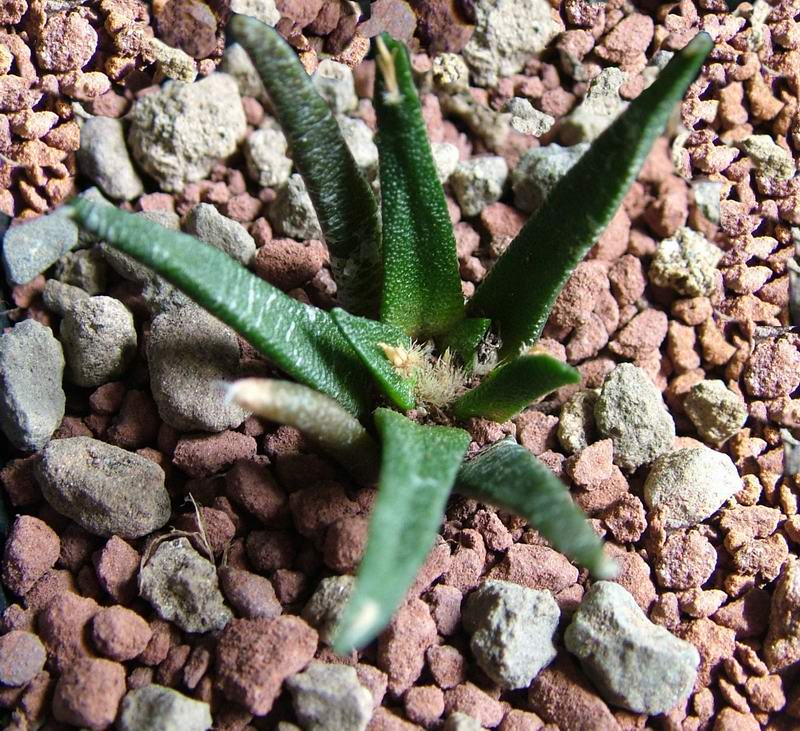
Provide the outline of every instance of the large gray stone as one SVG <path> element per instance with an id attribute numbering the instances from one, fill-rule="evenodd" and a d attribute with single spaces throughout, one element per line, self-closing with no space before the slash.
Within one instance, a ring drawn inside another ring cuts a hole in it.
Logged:
<path id="1" fill-rule="evenodd" d="M 564 636 L 566 648 L 580 659 L 583 669 L 593 681 L 606 701 L 635 712 L 653 715 L 668 712 L 692 691 L 700 658 L 693 645 L 676 637 L 663 627 L 651 623 L 628 591 L 616 583 L 603 581 L 595 583 L 584 598 Z"/>
<path id="2" fill-rule="evenodd" d="M 123 125 L 119 119 L 98 116 L 86 120 L 81 127 L 80 147 L 76 155 L 81 172 L 97 184 L 104 193 L 115 200 L 131 200 L 144 193 L 144 187 L 130 159 L 124 137 Z"/>
<path id="3" fill-rule="evenodd" d="M 500 78 L 510 76 L 522 70 L 526 61 L 543 50 L 547 45 L 563 28 L 546 0 L 483 0 L 474 4 L 476 19 L 475 31 L 463 51 L 463 56 L 470 68 L 475 83 L 481 86 L 495 86 Z"/>
<path id="4" fill-rule="evenodd" d="M 65 362 L 61 346 L 49 328 L 34 320 L 28 319 L 16 324 L 9 333 L 0 335 L 0 424 L 5 435 L 17 448 L 27 451 L 35 451 L 42 448 L 50 439 L 64 417 L 66 400 L 62 385 Z"/>
<path id="5" fill-rule="evenodd" d="M 200 203 L 193 207 L 186 216 L 185 227 L 187 232 L 225 252 L 245 266 L 249 266 L 255 256 L 256 246 L 253 238 L 241 224 L 220 214 L 214 206 L 206 203 Z"/>
<path id="6" fill-rule="evenodd" d="M 728 389 L 722 380 L 704 380 L 694 385 L 690 390 L 684 402 L 684 409 L 700 435 L 707 442 L 715 446 L 721 445 L 739 431 L 746 421 L 748 414 L 747 406 L 741 396 Z"/>
<path id="7" fill-rule="evenodd" d="M 672 529 L 691 527 L 711 516 L 730 498 L 742 489 L 742 481 L 735 466 L 728 455 L 703 446 L 682 448 L 662 455 L 653 464 L 644 484 L 644 496 L 648 507 L 661 510 L 665 527 Z"/>
<path id="8" fill-rule="evenodd" d="M 532 213 L 540 207 L 555 185 L 589 148 L 588 142 L 566 147 L 554 143 L 549 145 L 528 150 L 522 157 L 510 176 L 516 207 L 526 212 Z"/>
<path id="9" fill-rule="evenodd" d="M 155 178 L 164 190 L 171 192 L 181 192 L 187 183 L 200 180 L 208 175 L 216 162 L 233 154 L 246 133 L 246 121 L 236 81 L 227 74 L 215 73 L 193 84 L 172 81 L 165 84 L 162 90 L 142 97 L 137 101 L 131 113 L 131 126 L 128 138 L 133 156 L 143 169 Z"/>
<path id="10" fill-rule="evenodd" d="M 42 451 L 42 457 L 35 467 L 35 476 L 48 503 L 58 512 L 70 518 L 90 533 L 101 536 L 117 535 L 123 538 L 139 538 L 160 528 L 169 520 L 171 507 L 169 497 L 164 484 L 165 476 L 163 470 L 151 460 L 87 436 L 52 440 Z"/>
<path id="11" fill-rule="evenodd" d="M 294 709 L 298 719 L 305 731 L 364 731 L 372 715 L 373 707 L 372 695 L 369 690 L 360 684 L 355 669 L 342 665 L 313 661 L 306 670 L 288 677 L 285 682 L 292 696 Z"/>
<path id="12" fill-rule="evenodd" d="M 149 601 L 163 619 L 173 622 L 186 632 L 201 633 L 222 630 L 232 617 L 232 613 L 225 604 L 219 588 L 215 566 L 193 549 L 188 540 L 184 538 L 162 542 L 140 571 L 140 594 Z"/>
<path id="13" fill-rule="evenodd" d="M 248 136 L 243 145 L 243 150 L 248 174 L 259 186 L 276 188 L 284 185 L 288 181 L 293 164 L 291 159 L 287 156 L 288 143 L 283 133 L 274 121 L 270 120 Z"/>
<path id="14" fill-rule="evenodd" d="M 116 727 L 121 731 L 206 731 L 211 728 L 212 720 L 209 704 L 188 697 L 170 688 L 154 684 L 128 691 L 122 702 L 120 715 Z"/>
<path id="15" fill-rule="evenodd" d="M 527 687 L 536 675 L 556 657 L 556 649 L 553 642 L 560 615 L 559 608 L 550 592 L 531 589 L 507 581 L 494 580 L 485 582 L 467 597 L 462 618 L 463 626 L 471 636 L 470 647 L 481 669 L 496 682 L 506 688 L 515 689 Z"/>
<path id="16" fill-rule="evenodd" d="M 239 348 L 235 333 L 221 322 L 195 305 L 162 313 L 152 320 L 148 349 L 151 389 L 162 419 L 175 428 L 183 431 L 196 430 L 215 432 L 238 427 L 248 414 L 237 405 L 225 403 L 224 392 L 219 386 L 219 381 L 233 381 L 239 374 Z"/>
<path id="17" fill-rule="evenodd" d="M 501 197 L 508 174 L 508 165 L 503 157 L 494 155 L 476 157 L 460 162 L 449 181 L 463 214 L 469 217 L 477 215 L 482 211 L 484 207 L 496 201 Z"/>
<path id="18" fill-rule="evenodd" d="M 613 442 L 615 463 L 623 470 L 632 471 L 649 462 L 670 449 L 675 435 L 674 421 L 665 406 L 661 395 L 644 370 L 629 363 L 622 363 L 607 375 L 602 386 L 600 396 L 595 404 L 594 413 L 597 429 L 602 438 L 611 438 Z"/>
<path id="19" fill-rule="evenodd" d="M 117 379 L 124 374 L 137 352 L 137 335 L 132 314 L 119 300 L 103 296 L 76 299 L 71 309 L 65 312 L 60 329 L 60 334 L 66 358 L 69 378 L 79 386 L 94 387 Z"/>
<path id="20" fill-rule="evenodd" d="M 39 217 L 8 228 L 3 238 L 2 257 L 7 280 L 12 285 L 24 284 L 33 279 L 52 265 L 63 255 L 78 245 L 78 227 L 64 215 L 50 215 Z"/>

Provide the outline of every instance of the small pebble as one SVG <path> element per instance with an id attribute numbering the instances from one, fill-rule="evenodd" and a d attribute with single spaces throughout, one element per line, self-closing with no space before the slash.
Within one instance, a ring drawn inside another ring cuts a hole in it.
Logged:
<path id="1" fill-rule="evenodd" d="M 54 718 L 59 721 L 81 727 L 87 727 L 93 731 L 100 731 L 109 727 L 117 716 L 119 705 L 125 692 L 125 668 L 121 664 L 103 659 L 79 658 L 64 669 L 55 686 L 52 709 Z"/>
<path id="2" fill-rule="evenodd" d="M 117 724 L 119 731 L 206 731 L 212 727 L 212 717 L 208 703 L 192 699 L 172 689 L 155 684 L 150 684 L 128 692 L 123 700 L 120 715 Z"/>
<path id="3" fill-rule="evenodd" d="M 0 684 L 5 686 L 18 687 L 25 686 L 43 669 L 46 658 L 46 651 L 39 638 L 34 633 L 17 630 L 13 630 L 0 637 Z"/>

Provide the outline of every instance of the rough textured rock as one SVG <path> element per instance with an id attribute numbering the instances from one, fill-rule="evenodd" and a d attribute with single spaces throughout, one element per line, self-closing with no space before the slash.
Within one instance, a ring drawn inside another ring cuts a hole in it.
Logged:
<path id="1" fill-rule="evenodd" d="M 60 543 L 58 535 L 43 521 L 33 516 L 19 515 L 15 519 L 6 538 L 2 558 L 2 582 L 9 590 L 21 596 L 27 594 L 58 560 L 60 552 Z"/>
<path id="2" fill-rule="evenodd" d="M 276 199 L 270 206 L 268 210 L 269 219 L 276 233 L 298 239 L 322 239 L 322 232 L 314 209 L 302 178 L 297 174 L 292 174 L 285 186 L 278 191 Z"/>
<path id="3" fill-rule="evenodd" d="M 239 374 L 239 346 L 234 332 L 215 318 L 198 307 L 191 306 L 162 313 L 153 320 L 148 345 L 148 357 L 152 392 L 162 419 L 174 428 L 186 431 L 197 430 L 216 432 L 238 427 L 247 415 L 238 405 L 225 403 L 223 391 L 216 382 L 234 380 Z"/>
<path id="4" fill-rule="evenodd" d="M 313 658 L 317 648 L 317 633 L 300 618 L 293 616 L 282 616 L 271 620 L 253 620 L 235 619 L 225 628 L 218 642 L 216 656 L 217 683 L 220 690 L 226 698 L 245 707 L 251 713 L 262 717 L 270 711 L 285 678 L 302 670 Z"/>
<path id="5" fill-rule="evenodd" d="M 614 461 L 621 469 L 632 471 L 654 459 L 669 449 L 675 436 L 675 426 L 672 418 L 664 405 L 661 394 L 643 370 L 628 362 L 619 365 L 606 376 L 594 412 L 597 429 L 602 437 L 612 439 L 614 448 Z"/>
<path id="6" fill-rule="evenodd" d="M 131 126 L 128 138 L 133 156 L 142 167 L 157 180 L 163 189 L 170 192 L 180 192 L 188 182 L 198 181 L 206 176 L 217 161 L 232 154 L 246 133 L 246 121 L 236 82 L 233 77 L 218 72 L 193 84 L 169 82 L 159 91 L 139 98 L 131 111 Z"/>
<path id="7" fill-rule="evenodd" d="M 5 686 L 17 687 L 26 685 L 43 669 L 46 658 L 45 648 L 39 638 L 31 632 L 17 630 L 13 630 L 0 637 L 0 685 Z"/>
<path id="8" fill-rule="evenodd" d="M 343 575 L 329 577 L 322 579 L 314 593 L 309 600 L 302 612 L 303 618 L 316 629 L 322 642 L 330 643 L 337 623 L 351 594 L 355 580 L 353 576 Z"/>
<path id="9" fill-rule="evenodd" d="M 638 713 L 657 714 L 668 711 L 689 694 L 694 684 L 700 656 L 692 645 L 675 637 L 664 628 L 650 622 L 630 594 L 618 584 L 603 581 L 595 583 L 584 598 L 564 636 L 566 647 L 580 659 L 584 669 L 608 701 Z"/>
<path id="10" fill-rule="evenodd" d="M 645 481 L 644 490 L 645 501 L 651 509 L 660 509 L 666 528 L 688 528 L 704 520 L 716 512 L 725 502 L 742 488 L 742 481 L 731 458 L 706 446 L 682 448 L 663 455 L 655 460 Z"/>
<path id="11" fill-rule="evenodd" d="M 627 74 L 619 69 L 610 67 L 602 70 L 591 82 L 585 97 L 564 122 L 561 128 L 561 139 L 569 144 L 594 141 L 626 108 L 627 103 L 622 100 L 619 94 L 620 88 L 627 78 Z"/>
<path id="12" fill-rule="evenodd" d="M 561 24 L 556 20 L 549 3 L 544 0 L 487 0 L 475 4 L 475 31 L 463 51 L 463 55 L 470 67 L 475 82 L 482 86 L 495 86 L 500 77 L 509 76 L 522 70 L 524 63 L 532 56 L 542 51 L 552 38 L 562 30 Z"/>
<path id="13" fill-rule="evenodd" d="M 468 217 L 478 215 L 484 207 L 498 200 L 502 194 L 508 174 L 508 165 L 503 157 L 491 155 L 472 158 L 460 163 L 450 178 L 450 183 L 463 214 Z"/>
<path id="14" fill-rule="evenodd" d="M 596 439 L 596 430 L 594 420 L 594 409 L 600 393 L 596 390 L 585 390 L 577 393 L 563 404 L 560 414 L 557 435 L 562 447 L 569 453 L 580 452 Z"/>
<path id="15" fill-rule="evenodd" d="M 343 114 L 354 110 L 358 102 L 358 98 L 355 91 L 353 74 L 350 68 L 344 64 L 335 61 L 331 59 L 324 59 L 319 64 L 312 77 L 312 81 L 317 91 L 328 104 L 334 114 Z"/>
<path id="16" fill-rule="evenodd" d="M 337 731 L 344 729 L 355 731 L 364 731 L 372 715 L 373 706 L 371 693 L 360 684 L 355 670 L 344 665 L 330 664 L 315 661 L 310 664 L 306 670 L 288 677 L 286 684 L 292 696 L 294 709 L 298 719 L 305 731 Z"/>
<path id="17" fill-rule="evenodd" d="M 77 159 L 81 172 L 91 179 L 109 197 L 116 200 L 132 200 L 144 192 L 143 184 L 132 164 L 125 141 L 122 123 L 119 119 L 109 117 L 97 116 L 84 121 L 81 128 L 80 147 L 77 153 Z"/>
<path id="18" fill-rule="evenodd" d="M 800 563 L 795 559 L 791 559 L 785 566 L 776 586 L 772 601 L 768 631 L 764 647 L 766 662 L 771 672 L 778 672 L 788 668 L 800 661 L 800 635 L 797 630 L 800 625 Z"/>
<path id="19" fill-rule="evenodd" d="M 133 314 L 118 300 L 103 295 L 77 300 L 70 310 L 66 312 L 59 329 L 66 359 L 68 377 L 79 386 L 93 387 L 118 379 L 123 374 L 137 353 L 137 336 Z"/>
<path id="20" fill-rule="evenodd" d="M 71 220 L 61 215 L 49 215 L 39 217 L 8 228 L 3 238 L 2 247 L 2 260 L 7 279 L 12 286 L 27 283 L 49 267 L 78 244 L 78 228 Z"/>
<path id="21" fill-rule="evenodd" d="M 287 142 L 283 133 L 274 121 L 270 120 L 248 136 L 244 143 L 243 148 L 248 174 L 259 186 L 278 188 L 285 184 L 289 179 L 292 167 L 292 161 L 287 155 Z"/>
<path id="22" fill-rule="evenodd" d="M 555 185 L 589 148 L 588 142 L 566 147 L 554 143 L 549 145 L 530 149 L 524 154 L 511 174 L 511 180 L 516 208 L 531 213 L 538 209 Z"/>
<path id="23" fill-rule="evenodd" d="M 110 726 L 117 714 L 120 702 L 125 692 L 125 668 L 121 664 L 102 659 L 79 658 L 65 667 L 57 682 L 53 697 L 53 715 L 56 720 L 93 731 L 99 731 Z"/>
<path id="24" fill-rule="evenodd" d="M 70 518 L 91 534 L 105 536 L 117 535 L 124 538 L 138 538 L 162 527 L 170 518 L 170 500 L 164 485 L 165 476 L 163 470 L 149 459 L 88 437 L 72 437 L 51 441 L 43 450 L 41 459 L 35 467 L 35 475 L 45 498 L 56 511 Z"/>
<path id="25" fill-rule="evenodd" d="M 752 135 L 737 144 L 745 152 L 752 162 L 757 172 L 762 175 L 780 180 L 792 179 L 797 169 L 791 154 L 776 143 L 770 135 Z"/>
<path id="26" fill-rule="evenodd" d="M 5 435 L 19 450 L 32 451 L 42 449 L 64 418 L 66 398 L 62 386 L 62 380 L 65 362 L 61 346 L 49 328 L 32 319 L 17 323 L 8 333 L 0 335 L 0 425 Z"/>
<path id="27" fill-rule="evenodd" d="M 226 606 L 220 591 L 215 566 L 192 548 L 187 539 L 180 538 L 161 544 L 140 571 L 140 591 L 142 596 L 150 602 L 162 618 L 174 622 L 185 631 L 198 633 L 221 630 L 233 616 Z"/>
<path id="28" fill-rule="evenodd" d="M 280 19 L 280 13 L 276 8 L 275 0 L 231 0 L 230 8 L 233 12 L 253 17 L 262 22 L 271 26 L 275 26 Z"/>
<path id="29" fill-rule="evenodd" d="M 503 687 L 514 689 L 527 687 L 538 672 L 555 658 L 556 650 L 553 640 L 561 613 L 550 592 L 534 590 L 505 581 L 486 581 L 467 598 L 462 618 L 463 626 L 471 636 L 470 646 L 479 665 L 488 676 Z"/>
<path id="30" fill-rule="evenodd" d="M 192 208 L 187 215 L 184 223 L 187 232 L 220 249 L 244 265 L 249 267 L 256 253 L 256 246 L 253 238 L 241 224 L 220 214 L 212 204 L 200 203 Z"/>
<path id="31" fill-rule="evenodd" d="M 205 731 L 212 726 L 212 718 L 208 703 L 192 699 L 170 688 L 154 684 L 128 691 L 123 700 L 117 727 L 120 731 Z"/>
<path id="32" fill-rule="evenodd" d="M 705 296 L 713 293 L 717 279 L 717 265 L 722 255 L 722 251 L 712 244 L 701 234 L 682 226 L 673 237 L 660 241 L 649 270 L 650 281 L 659 286 L 671 288 L 680 294 L 689 297 Z"/>
<path id="33" fill-rule="evenodd" d="M 709 443 L 715 446 L 721 445 L 736 433 L 744 424 L 748 415 L 747 407 L 741 396 L 728 389 L 722 380 L 704 380 L 692 387 L 684 401 L 684 409 L 702 438 Z"/>

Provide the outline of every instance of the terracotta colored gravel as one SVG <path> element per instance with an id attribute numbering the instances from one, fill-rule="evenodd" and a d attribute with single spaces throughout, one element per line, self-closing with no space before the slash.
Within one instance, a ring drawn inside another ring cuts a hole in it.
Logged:
<path id="1" fill-rule="evenodd" d="M 620 566 L 618 579 L 652 621 L 693 644 L 701 655 L 697 681 L 687 701 L 654 718 L 608 705 L 558 639 L 558 657 L 523 691 L 504 691 L 478 668 L 461 624 L 461 600 L 485 579 L 497 579 L 551 592 L 563 613 L 561 631 L 590 585 L 587 575 L 547 545 L 524 521 L 470 500 L 453 499 L 440 537 L 391 626 L 366 650 L 338 659 L 301 612 L 323 578 L 353 573 L 364 548 L 372 491 L 357 487 L 292 429 L 249 418 L 236 430 L 179 432 L 162 421 L 149 390 L 146 349 L 150 326 L 139 289 L 111 273 L 106 290 L 135 313 L 141 348 L 122 378 L 93 388 L 68 388 L 67 415 L 54 437 L 92 436 L 143 456 L 163 467 L 174 512 L 166 528 L 137 540 L 93 536 L 48 507 L 32 474 L 38 456 L 17 452 L 0 472 L 0 483 L 17 518 L 2 557 L 2 582 L 13 594 L 0 623 L 0 720 L 9 729 L 111 728 L 126 691 L 157 682 L 210 705 L 216 729 L 238 731 L 297 721 L 284 680 L 314 659 L 350 666 L 376 706 L 368 731 L 439 728 L 457 711 L 500 731 L 551 729 L 786 730 L 800 726 L 800 637 L 798 479 L 785 475 L 780 428 L 800 429 L 800 343 L 789 318 L 789 275 L 800 217 L 800 178 L 767 176 L 743 143 L 753 134 L 765 135 L 797 161 L 800 5 L 793 0 L 768 5 L 760 0 L 730 13 L 721 0 L 642 5 L 565 0 L 552 3 L 565 28 L 542 55 L 491 89 L 472 87 L 473 99 L 494 111 L 521 95 L 556 122 L 539 140 L 514 132 L 501 142 L 470 131 L 426 89 L 421 100 L 431 140 L 454 144 L 463 160 L 482 153 L 502 155 L 512 170 L 526 149 L 560 141 L 560 122 L 584 97 L 590 80 L 608 66 L 628 72 L 619 94 L 629 100 L 641 93 L 654 52 L 679 50 L 700 29 L 712 33 L 716 48 L 680 108 L 680 128 L 657 145 L 608 230 L 569 281 L 544 332 L 541 347 L 578 368 L 583 378 L 505 424 L 469 423 L 475 449 L 511 433 L 567 483 Z M 0 210 L 20 221 L 49 211 L 84 185 L 75 162 L 81 116 L 124 117 L 133 103 L 167 78 L 150 49 L 153 36 L 186 53 L 199 78 L 212 74 L 222 57 L 227 2 L 101 0 L 56 13 L 42 0 L 0 2 Z M 719 380 L 746 405 L 748 418 L 718 450 L 731 456 L 743 487 L 715 513 L 692 528 L 669 530 L 644 497 L 645 468 L 630 474 L 615 465 L 612 441 L 591 433 L 588 446 L 572 454 L 559 439 L 559 410 L 577 391 L 600 388 L 606 374 L 623 361 L 640 366 L 660 391 L 676 424 L 675 448 L 702 444 L 685 399 L 700 381 Z M 360 118 L 374 128 L 368 38 L 386 27 L 409 40 L 421 77 L 437 53 L 462 51 L 473 30 L 475 2 L 377 0 L 371 21 L 358 21 L 348 2 L 278 0 L 279 26 L 311 72 L 325 54 L 354 67 Z M 258 246 L 252 270 L 302 300 L 328 307 L 334 294 L 324 246 L 274 234 L 265 212 L 277 193 L 255 186 L 239 153 L 178 194 L 164 193 L 148 178 L 145 192 L 124 208 L 185 214 L 200 201 L 244 225 Z M 196 550 L 215 560 L 222 597 L 235 616 L 220 633 L 191 634 L 162 619 L 139 595 L 139 570 L 161 537 L 173 529 L 189 535 Z M 469 295 L 525 220 L 508 193 L 468 219 L 449 193 L 465 295 Z M 681 293 L 649 281 L 656 246 L 686 226 L 701 233 L 722 251 L 717 273 L 708 292 Z M 12 291 L 12 320 L 34 318 L 57 329 L 59 320 L 41 301 L 48 273 Z M 269 113 L 261 99 L 243 97 L 249 135 Z M 700 184 L 720 187 L 718 218 L 700 204 Z M 242 366 L 263 374 L 269 368 L 246 343 L 239 343 Z"/>

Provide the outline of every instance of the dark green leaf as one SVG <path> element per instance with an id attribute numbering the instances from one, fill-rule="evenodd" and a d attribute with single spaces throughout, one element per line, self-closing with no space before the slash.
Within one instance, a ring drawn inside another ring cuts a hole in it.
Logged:
<path id="1" fill-rule="evenodd" d="M 565 385 L 580 382 L 580 374 L 574 368 L 546 354 L 519 357 L 494 369 L 479 385 L 459 398 L 454 405 L 453 410 L 457 418 L 483 417 L 499 422 L 506 421 L 520 412 L 537 398 Z"/>
<path id="2" fill-rule="evenodd" d="M 396 412 L 379 408 L 375 413 L 375 421 L 381 437 L 383 451 L 378 494 L 370 521 L 367 546 L 359 570 L 353 593 L 344 611 L 334 643 L 337 652 L 344 653 L 368 643 L 383 629 L 402 600 L 432 546 L 438 529 L 443 519 L 445 507 L 459 465 L 470 441 L 469 435 L 462 430 L 446 427 L 418 425 Z"/>
<path id="3" fill-rule="evenodd" d="M 436 173 L 407 52 L 404 46 L 383 33 L 376 57 L 377 74 L 374 98 L 378 124 L 377 145 L 379 153 L 382 209 L 384 272 L 381 320 L 397 325 L 414 338 L 425 339 L 444 332 L 464 316 L 464 304 L 455 241 L 442 187 Z"/>
<path id="4" fill-rule="evenodd" d="M 289 144 L 294 164 L 302 176 L 318 217 L 331 257 L 331 264 L 337 281 L 339 300 L 349 311 L 375 317 L 379 308 L 382 275 L 381 252 L 381 230 L 376 201 L 368 182 L 357 165 L 328 106 L 316 91 L 293 50 L 274 29 L 250 17 L 234 14 L 228 24 L 230 33 L 248 52 L 270 97 L 278 120 Z"/>
<path id="5" fill-rule="evenodd" d="M 336 307 L 331 313 L 332 318 L 350 344 L 372 375 L 385 397 L 398 408 L 405 411 L 415 408 L 415 399 L 413 389 L 414 381 L 412 369 L 405 375 L 401 374 L 402 363 L 397 364 L 400 369 L 391 363 L 385 345 L 407 353 L 411 350 L 411 339 L 401 330 L 395 326 L 352 315 Z"/>
<path id="6" fill-rule="evenodd" d="M 462 465 L 456 480 L 456 492 L 515 513 L 524 518 L 557 549 L 579 564 L 590 570 L 596 578 L 609 578 L 615 574 L 615 565 L 604 555 L 602 542 L 591 527 L 584 514 L 573 502 L 567 489 L 555 475 L 522 446 L 510 439 L 496 443 L 479 453 L 476 457 Z"/>
<path id="7" fill-rule="evenodd" d="M 538 338 L 561 289 L 571 273 L 605 229 L 635 178 L 654 141 L 662 132 L 675 106 L 697 74 L 713 43 L 708 34 L 700 33 L 684 50 L 676 53 L 654 83 L 637 97 L 624 112 L 595 142 L 554 188 L 540 209 L 530 219 L 479 287 L 469 306 L 470 314 L 490 317 L 499 327 L 503 357 L 512 357 Z"/>
<path id="8" fill-rule="evenodd" d="M 353 414 L 362 416 L 367 408 L 369 374 L 327 313 L 296 301 L 256 276 L 219 249 L 185 234 L 168 230 L 147 219 L 77 197 L 67 207 L 71 215 L 85 229 L 154 270 L 240 334 L 293 378 L 334 398 Z"/>

